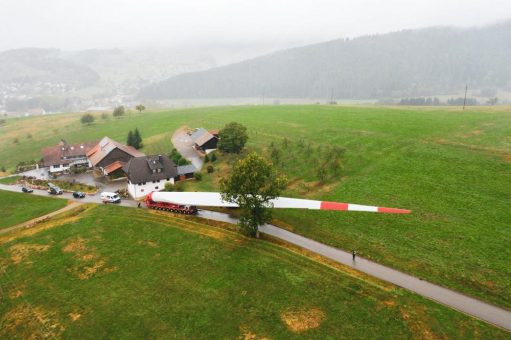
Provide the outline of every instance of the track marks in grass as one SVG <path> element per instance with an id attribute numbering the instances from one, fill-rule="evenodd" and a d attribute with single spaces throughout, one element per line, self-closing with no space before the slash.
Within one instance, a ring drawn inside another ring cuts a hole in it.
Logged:
<path id="1" fill-rule="evenodd" d="M 61 250 L 65 253 L 70 253 L 74 254 L 73 258 L 77 260 L 79 264 L 67 269 L 81 280 L 86 280 L 98 273 L 110 273 L 116 271 L 117 267 L 114 266 L 110 267 L 107 266 L 108 258 L 101 256 L 96 253 L 97 249 L 95 247 L 86 245 L 89 241 L 81 237 L 76 237 L 76 238 L 67 243 Z"/>
<path id="2" fill-rule="evenodd" d="M 72 209 L 67 211 L 48 219 L 42 221 L 31 227 L 27 229 L 22 229 L 16 232 L 13 232 L 0 237 L 0 245 L 4 244 L 23 237 L 28 237 L 49 229 L 69 224 L 74 223 L 80 220 L 84 215 L 86 213 L 95 208 L 95 204 L 84 204 Z"/>
<path id="3" fill-rule="evenodd" d="M 25 261 L 29 256 L 34 253 L 39 253 L 47 251 L 50 247 L 50 245 L 21 243 L 11 246 L 9 249 L 11 260 L 14 264 L 18 264 L 24 261 L 26 263 L 32 263 Z"/>
<path id="4" fill-rule="evenodd" d="M 318 308 L 312 308 L 308 309 L 293 309 L 282 312 L 280 316 L 282 321 L 291 332 L 296 333 L 302 333 L 311 329 L 318 328 L 326 318 L 326 313 L 322 310 Z"/>
<path id="5" fill-rule="evenodd" d="M 34 306 L 24 303 L 16 306 L 5 314 L 1 321 L 0 334 L 0 338 L 9 339 L 15 338 L 21 334 L 30 335 L 25 338 L 32 339 L 57 338 L 65 329 L 58 318 L 56 311 L 47 310 L 40 306 Z"/>

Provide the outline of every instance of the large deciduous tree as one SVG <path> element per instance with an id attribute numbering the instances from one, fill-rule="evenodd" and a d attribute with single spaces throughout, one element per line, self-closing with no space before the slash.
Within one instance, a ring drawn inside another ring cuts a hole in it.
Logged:
<path id="1" fill-rule="evenodd" d="M 236 122 L 231 122 L 226 125 L 219 133 L 219 137 L 218 148 L 223 151 L 229 153 L 238 153 L 242 150 L 246 143 L 248 139 L 247 128 L 241 124 Z"/>
<path id="2" fill-rule="evenodd" d="M 145 110 L 145 106 L 142 104 L 140 104 L 136 106 L 135 109 L 140 113 Z"/>
<path id="3" fill-rule="evenodd" d="M 221 192 L 222 198 L 226 201 L 236 203 L 240 208 L 242 212 L 239 224 L 240 229 L 249 236 L 254 237 L 258 235 L 258 227 L 271 219 L 271 205 L 270 201 L 278 197 L 281 191 L 286 187 L 287 181 L 286 177 L 278 174 L 275 170 L 271 162 L 269 162 L 256 153 L 251 153 L 247 157 L 236 162 L 229 176 L 221 180 Z"/>

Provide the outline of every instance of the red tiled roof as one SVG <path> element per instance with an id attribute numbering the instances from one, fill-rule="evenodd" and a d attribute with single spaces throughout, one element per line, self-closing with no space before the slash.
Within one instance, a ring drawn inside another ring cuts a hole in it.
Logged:
<path id="1" fill-rule="evenodd" d="M 123 167 L 124 165 L 124 163 L 120 161 L 115 161 L 104 168 L 104 171 L 107 175 Z"/>
<path id="2" fill-rule="evenodd" d="M 62 140 L 58 145 L 50 147 L 46 147 L 42 149 L 43 158 L 43 162 L 44 166 L 47 166 L 63 164 L 67 164 L 71 162 L 73 158 L 86 157 L 87 153 L 92 149 L 97 142 L 92 142 L 72 144 L 68 144 Z"/>

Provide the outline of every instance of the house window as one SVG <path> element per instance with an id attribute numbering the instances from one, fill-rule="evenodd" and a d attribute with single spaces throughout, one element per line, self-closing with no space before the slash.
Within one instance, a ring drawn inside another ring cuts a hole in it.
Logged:
<path id="1" fill-rule="evenodd" d="M 138 186 L 142 186 L 142 184 L 140 183 L 138 183 Z"/>
<path id="2" fill-rule="evenodd" d="M 159 187 L 157 186 L 156 185 L 155 190 L 158 190 Z"/>
<path id="3" fill-rule="evenodd" d="M 144 189 L 141 189 L 141 192 L 144 192 Z"/>

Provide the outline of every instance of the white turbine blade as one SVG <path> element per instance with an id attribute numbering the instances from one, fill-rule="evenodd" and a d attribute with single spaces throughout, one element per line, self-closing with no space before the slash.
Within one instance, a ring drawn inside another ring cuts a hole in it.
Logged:
<path id="1" fill-rule="evenodd" d="M 270 202 L 269 206 L 276 208 L 292 208 L 305 209 L 322 210 L 355 211 L 383 213 L 391 213 L 406 214 L 411 212 L 410 210 L 353 204 L 348 203 L 332 202 L 282 197 L 278 197 Z M 228 207 L 238 207 L 236 203 L 227 202 L 223 200 L 220 193 L 210 192 L 154 192 L 150 194 L 153 201 L 162 202 L 184 205 L 203 206 Z"/>

